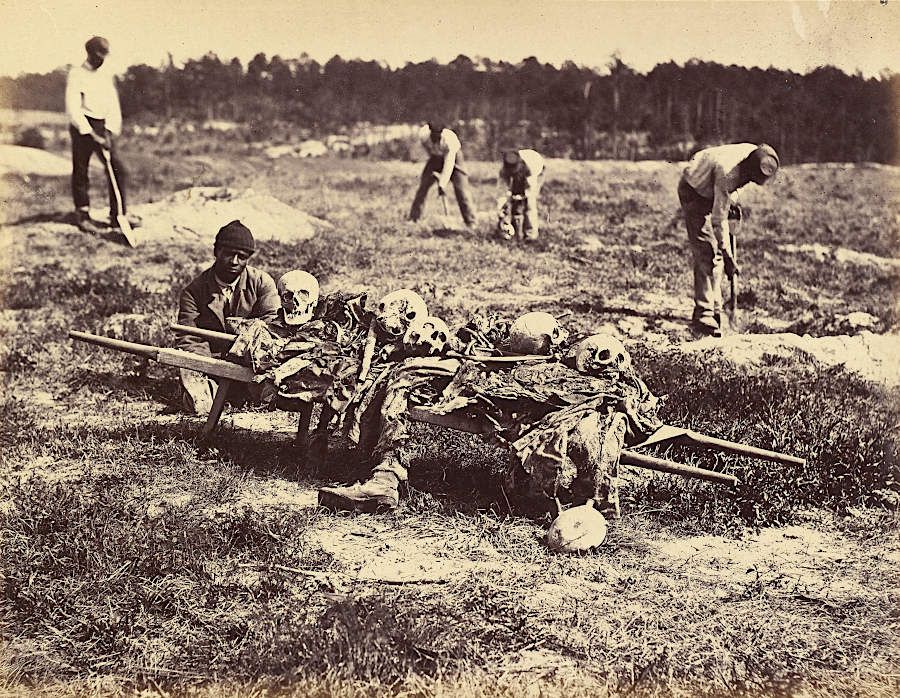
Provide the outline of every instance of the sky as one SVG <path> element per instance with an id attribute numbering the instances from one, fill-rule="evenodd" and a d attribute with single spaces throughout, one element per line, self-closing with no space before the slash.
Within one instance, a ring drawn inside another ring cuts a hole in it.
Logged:
<path id="1" fill-rule="evenodd" d="M 110 67 L 118 74 L 133 64 L 163 65 L 170 52 L 176 65 L 213 51 L 223 62 L 237 57 L 245 64 L 258 53 L 296 59 L 303 53 L 323 64 L 332 57 L 381 61 L 393 67 L 434 59 L 445 64 L 460 54 L 516 63 L 530 56 L 559 67 L 567 60 L 589 68 L 604 70 L 615 53 L 630 67 L 643 73 L 668 60 L 682 65 L 690 59 L 806 73 L 821 65 L 833 65 L 851 74 L 878 77 L 886 71 L 900 74 L 900 0 L 519 0 L 169 0 L 0 0 L 0 76 L 47 72 L 84 59 L 84 41 L 98 33 L 111 42 Z"/>

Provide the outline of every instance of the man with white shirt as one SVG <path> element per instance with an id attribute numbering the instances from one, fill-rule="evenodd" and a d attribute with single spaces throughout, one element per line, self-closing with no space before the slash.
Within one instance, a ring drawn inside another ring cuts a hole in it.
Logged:
<path id="1" fill-rule="evenodd" d="M 86 42 L 87 59 L 79 66 L 72 65 L 68 73 L 65 98 L 66 111 L 70 124 L 73 163 L 72 190 L 76 213 L 76 223 L 81 230 L 93 234 L 102 233 L 102 225 L 90 218 L 89 181 L 88 166 L 92 154 L 96 153 L 103 160 L 102 148 L 107 150 L 122 199 L 122 213 L 125 213 L 125 187 L 126 173 L 116 147 L 115 138 L 121 131 L 122 120 L 119 101 L 113 76 L 108 69 L 103 69 L 104 62 L 109 52 L 109 42 L 103 37 L 95 36 Z M 114 226 L 118 213 L 118 204 L 110 181 L 109 186 L 110 210 L 110 224 Z"/>
<path id="2" fill-rule="evenodd" d="M 215 263 L 195 278 L 181 293 L 179 303 L 178 324 L 221 332 L 227 332 L 225 321 L 227 317 L 260 318 L 269 321 L 276 320 L 281 303 L 275 282 L 268 273 L 248 266 L 248 261 L 257 248 L 250 230 L 236 219 L 220 229 L 216 237 L 214 247 Z M 182 403 L 188 413 L 204 415 L 209 413 L 217 385 L 214 379 L 196 371 L 181 368 Z M 208 357 L 225 358 L 231 342 L 209 341 L 187 335 L 179 335 L 176 341 L 177 348 Z"/>
<path id="3" fill-rule="evenodd" d="M 544 177 L 544 158 L 533 149 L 509 150 L 504 154 L 502 167 L 500 171 L 498 184 L 508 189 L 508 196 L 524 196 L 526 202 L 523 225 L 523 235 L 526 240 L 536 240 L 539 232 L 539 220 L 537 207 L 538 198 Z"/>
<path id="4" fill-rule="evenodd" d="M 732 255 L 733 249 L 728 219 L 736 191 L 750 182 L 763 185 L 775 175 L 780 163 L 777 153 L 771 146 L 748 143 L 735 143 L 708 148 L 695 153 L 685 168 L 678 186 L 678 194 L 686 226 L 693 259 L 695 305 L 692 318 L 693 327 L 702 334 L 721 336 L 721 319 L 722 301 L 721 284 L 723 273 L 730 279 L 741 272 Z M 711 225 L 704 226 L 707 216 Z"/>
<path id="5" fill-rule="evenodd" d="M 465 225 L 471 230 L 475 227 L 476 217 L 472 203 L 461 145 L 457 134 L 436 121 L 431 121 L 420 129 L 419 136 L 423 147 L 429 155 L 422 173 L 419 186 L 410 211 L 409 220 L 418 221 L 421 216 L 427 195 L 432 185 L 437 182 L 439 194 L 443 196 L 449 184 L 453 184 L 456 197 Z"/>

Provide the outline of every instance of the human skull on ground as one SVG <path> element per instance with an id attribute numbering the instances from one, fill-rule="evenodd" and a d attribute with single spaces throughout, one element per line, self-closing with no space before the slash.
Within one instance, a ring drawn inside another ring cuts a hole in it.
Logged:
<path id="1" fill-rule="evenodd" d="M 578 343 L 575 349 L 575 366 L 579 372 L 591 375 L 599 373 L 612 368 L 620 371 L 628 369 L 631 365 L 631 358 L 621 341 L 612 335 L 600 333 L 590 336 Z"/>
<path id="2" fill-rule="evenodd" d="M 593 500 L 589 500 L 586 504 L 568 509 L 563 512 L 553 521 L 547 534 L 547 542 L 549 547 L 555 551 L 571 553 L 576 552 L 584 552 L 602 544 L 606 537 L 608 525 L 605 519 L 601 513 L 595 508 Z"/>
<path id="3" fill-rule="evenodd" d="M 293 326 L 302 325 L 310 321 L 319 299 L 319 283 L 313 275 L 303 270 L 293 270 L 281 276 L 277 283 L 277 288 L 284 313 L 285 323 Z"/>
<path id="4" fill-rule="evenodd" d="M 376 311 L 376 319 L 381 328 L 387 333 L 401 340 L 412 323 L 418 320 L 422 320 L 428 316 L 426 303 L 416 292 L 409 289 L 401 289 L 387 294 L 379 301 Z"/>
<path id="5" fill-rule="evenodd" d="M 550 353 L 552 347 L 559 345 L 567 339 L 569 333 L 560 326 L 555 317 L 545 312 L 530 312 L 521 316 L 511 325 L 509 333 L 509 345 L 512 352 L 524 355 L 546 355 Z"/>
<path id="6" fill-rule="evenodd" d="M 450 337 L 449 329 L 443 320 L 435 316 L 428 316 L 412 323 L 404 336 L 403 344 L 409 354 L 419 356 L 435 356 L 441 354 L 444 350 Z"/>

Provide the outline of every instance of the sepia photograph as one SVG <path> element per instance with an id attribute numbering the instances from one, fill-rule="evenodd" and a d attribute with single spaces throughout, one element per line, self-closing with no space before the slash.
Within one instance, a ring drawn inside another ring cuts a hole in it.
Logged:
<path id="1" fill-rule="evenodd" d="M 0 15 L 0 698 L 891 698 L 900 690 L 900 0 L 92 0 L 2 0 Z"/>

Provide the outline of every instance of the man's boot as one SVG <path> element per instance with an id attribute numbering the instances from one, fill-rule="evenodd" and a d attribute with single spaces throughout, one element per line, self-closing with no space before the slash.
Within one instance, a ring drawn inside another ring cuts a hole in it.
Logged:
<path id="1" fill-rule="evenodd" d="M 88 210 L 80 209 L 76 209 L 76 226 L 82 231 L 92 235 L 99 235 L 106 231 L 104 227 L 98 222 L 92 219 Z"/>
<path id="2" fill-rule="evenodd" d="M 376 513 L 388 511 L 397 507 L 399 503 L 398 478 L 394 473 L 385 471 L 376 471 L 371 479 L 362 484 L 358 482 L 352 486 L 325 487 L 320 489 L 318 493 L 318 501 L 319 505 L 331 510 L 360 511 L 370 513 Z"/>

